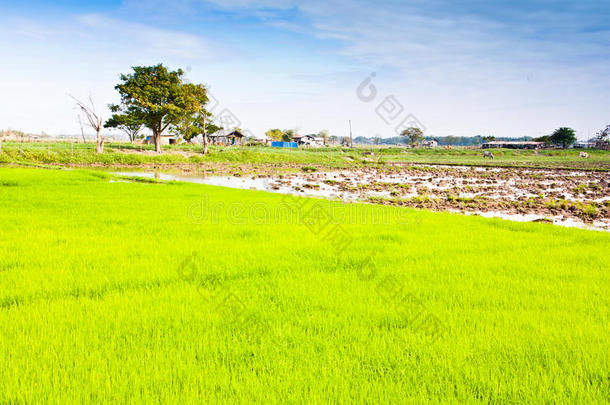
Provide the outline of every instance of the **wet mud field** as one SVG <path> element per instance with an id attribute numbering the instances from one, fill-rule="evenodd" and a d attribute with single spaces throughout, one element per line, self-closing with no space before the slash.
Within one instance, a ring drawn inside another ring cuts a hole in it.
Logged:
<path id="1" fill-rule="evenodd" d="M 419 165 L 412 166 L 388 165 L 377 167 L 362 167 L 337 170 L 303 166 L 300 170 L 282 171 L 272 167 L 259 168 L 245 167 L 233 168 L 229 171 L 216 170 L 212 173 L 196 170 L 174 175 L 157 172 L 139 173 L 139 175 L 166 180 L 177 180 L 244 189 L 264 190 L 273 192 L 336 199 L 348 202 L 365 202 L 377 204 L 403 206 L 436 211 L 446 211 L 523 221 L 545 222 L 560 225 L 610 231 L 610 172 L 573 170 Z"/>
<path id="2" fill-rule="evenodd" d="M 521 221 L 536 221 L 554 223 L 560 225 L 586 227 L 610 231 L 610 173 L 578 171 L 461 167 L 424 166 L 365 168 L 344 171 L 289 174 L 269 178 L 269 185 L 272 190 L 322 196 L 350 201 L 364 201 L 381 204 L 407 206 L 421 209 L 458 212 L 499 217 Z"/>

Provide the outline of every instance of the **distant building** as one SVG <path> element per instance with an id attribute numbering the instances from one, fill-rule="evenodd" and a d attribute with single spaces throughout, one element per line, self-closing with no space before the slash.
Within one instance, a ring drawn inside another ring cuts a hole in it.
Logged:
<path id="1" fill-rule="evenodd" d="M 593 148 L 596 147 L 596 143 L 595 142 L 579 141 L 575 143 L 574 143 L 573 147 L 579 149 L 589 148 Z"/>
<path id="2" fill-rule="evenodd" d="M 177 136 L 173 135 L 161 135 L 160 138 L 160 144 L 163 145 L 172 145 L 177 144 L 178 140 Z M 149 144 L 155 144 L 155 141 L 154 136 L 150 135 L 146 137 L 144 143 Z"/>
<path id="3" fill-rule="evenodd" d="M 245 140 L 244 134 L 238 130 L 221 129 L 212 134 L 208 135 L 214 144 L 233 145 L 243 145 Z"/>
<path id="4" fill-rule="evenodd" d="M 293 136 L 294 141 L 299 145 L 308 146 L 314 146 L 316 147 L 325 145 L 324 144 L 324 139 L 321 137 L 317 137 L 319 136 L 308 134 L 310 135 L 297 135 Z"/>
<path id="5" fill-rule="evenodd" d="M 272 140 L 268 136 L 264 135 L 261 137 L 255 137 L 248 139 L 248 143 L 265 145 L 269 145 L 270 144 Z"/>
<path id="6" fill-rule="evenodd" d="M 435 140 L 424 140 L 421 145 L 425 148 L 433 148 L 438 147 L 438 142 Z"/>
<path id="7" fill-rule="evenodd" d="M 538 149 L 542 148 L 545 144 L 544 142 L 524 141 L 491 141 L 483 144 L 482 147 L 484 149 L 501 148 L 510 149 Z"/>

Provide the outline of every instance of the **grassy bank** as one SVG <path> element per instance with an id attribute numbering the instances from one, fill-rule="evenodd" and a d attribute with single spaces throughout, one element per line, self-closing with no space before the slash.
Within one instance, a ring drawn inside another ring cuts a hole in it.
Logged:
<path id="1" fill-rule="evenodd" d="M 580 158 L 578 150 L 545 150 L 537 152 L 528 150 L 494 150 L 495 160 L 484 159 L 481 149 L 419 149 L 358 147 L 354 149 L 340 147 L 290 150 L 259 146 L 255 147 L 221 147 L 213 146 L 209 155 L 201 155 L 201 145 L 186 145 L 166 146 L 162 154 L 155 154 L 151 145 L 107 144 L 103 154 L 95 154 L 95 145 L 91 144 L 51 143 L 26 143 L 22 144 L 3 142 L 0 163 L 32 163 L 74 165 L 120 165 L 137 166 L 155 164 L 173 165 L 230 163 L 237 164 L 263 164 L 280 165 L 284 164 L 307 165 L 316 165 L 330 167 L 349 167 L 361 165 L 426 163 L 435 164 L 489 166 L 510 167 L 569 168 L 593 170 L 610 170 L 610 151 L 588 150 L 590 158 L 586 159 Z"/>
<path id="2" fill-rule="evenodd" d="M 607 344 L 610 307 L 608 266 L 610 235 L 597 232 L 388 207 L 322 202 L 316 215 L 301 215 L 301 204 L 307 213 L 317 200 L 288 200 L 280 195 L 178 183 L 139 183 L 110 181 L 105 174 L 76 170 L 0 169 L 0 403 L 251 402 L 435 402 L 439 401 L 604 403 L 610 395 L 610 361 Z"/>

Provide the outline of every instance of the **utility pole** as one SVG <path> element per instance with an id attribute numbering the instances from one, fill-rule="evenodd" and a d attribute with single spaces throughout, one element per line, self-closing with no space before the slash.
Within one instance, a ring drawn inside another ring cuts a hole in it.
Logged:
<path id="1" fill-rule="evenodd" d="M 352 130 L 351 121 L 351 120 L 349 120 L 350 136 L 350 148 L 353 148 Z"/>

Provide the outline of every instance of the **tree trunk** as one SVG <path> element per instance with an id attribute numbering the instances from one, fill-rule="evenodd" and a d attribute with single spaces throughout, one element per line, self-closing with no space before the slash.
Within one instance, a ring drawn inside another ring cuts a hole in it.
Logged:
<path id="1" fill-rule="evenodd" d="M 205 116 L 203 116 L 203 155 L 208 154 L 208 149 L 209 143 L 205 126 Z"/>
<path id="2" fill-rule="evenodd" d="M 102 130 L 97 130 L 97 134 L 96 151 L 98 154 L 103 152 L 104 142 L 101 136 L 100 131 Z"/>
<path id="3" fill-rule="evenodd" d="M 157 131 L 154 135 L 155 146 L 155 150 L 157 153 L 161 153 L 161 143 L 160 145 L 161 139 L 161 134 L 158 132 Z"/>

